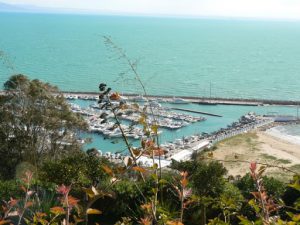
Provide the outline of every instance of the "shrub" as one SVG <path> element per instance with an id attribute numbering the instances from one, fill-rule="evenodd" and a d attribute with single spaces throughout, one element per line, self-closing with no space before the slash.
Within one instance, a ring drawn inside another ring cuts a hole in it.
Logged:
<path id="1" fill-rule="evenodd" d="M 72 185 L 76 187 L 83 187 L 92 185 L 96 186 L 99 182 L 104 182 L 107 176 L 104 172 L 101 166 L 108 163 L 106 159 L 100 158 L 96 156 L 90 155 L 83 152 L 78 153 L 56 161 L 48 161 L 44 162 L 41 168 L 39 175 L 39 179 L 46 182 L 51 182 L 59 185 L 61 184 Z"/>
<path id="2" fill-rule="evenodd" d="M 5 180 L 7 181 L 0 180 L 0 192 L 1 200 L 4 201 L 2 200 L 8 201 L 11 197 L 15 198 L 19 198 L 23 194 L 19 186 L 20 185 L 18 181 L 14 180 Z"/>
<path id="3" fill-rule="evenodd" d="M 263 182 L 269 196 L 271 196 L 277 199 L 281 198 L 285 190 L 286 186 L 286 185 L 280 181 L 272 177 L 263 176 Z M 251 192 L 253 192 L 256 188 L 253 180 L 249 173 L 248 173 L 240 179 L 234 182 L 234 183 L 239 189 L 243 195 L 244 197 L 248 199 L 252 197 Z"/>

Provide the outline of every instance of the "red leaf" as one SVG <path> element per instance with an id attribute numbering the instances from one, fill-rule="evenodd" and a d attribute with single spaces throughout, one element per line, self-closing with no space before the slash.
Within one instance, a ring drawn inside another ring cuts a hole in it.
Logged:
<path id="1" fill-rule="evenodd" d="M 50 210 L 51 213 L 56 214 L 64 214 L 65 212 L 64 208 L 60 207 L 56 206 L 58 207 L 52 207 Z"/>
<path id="2" fill-rule="evenodd" d="M 71 187 L 69 186 L 62 185 L 57 188 L 57 192 L 63 195 L 67 195 L 70 191 Z"/>

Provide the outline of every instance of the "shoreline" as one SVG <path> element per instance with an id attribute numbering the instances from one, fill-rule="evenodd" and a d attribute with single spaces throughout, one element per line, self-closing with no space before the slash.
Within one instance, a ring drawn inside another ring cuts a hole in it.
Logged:
<path id="1" fill-rule="evenodd" d="M 222 161 L 223 165 L 228 169 L 228 175 L 236 176 L 240 175 L 242 176 L 249 172 L 249 167 L 248 163 L 242 161 L 250 161 L 267 164 L 271 165 L 266 171 L 266 175 L 275 177 L 275 178 L 283 180 L 287 177 L 291 178 L 294 174 L 283 169 L 286 168 L 297 173 L 300 173 L 300 142 L 296 143 L 290 139 L 284 137 L 284 135 L 278 136 L 271 134 L 274 129 L 284 126 L 295 125 L 295 123 L 287 123 L 283 124 L 277 123 L 273 123 L 263 127 L 252 130 L 244 134 L 238 135 L 224 140 L 216 144 L 217 149 L 213 151 L 214 159 Z M 273 165 L 278 167 L 271 167 Z"/>
<path id="2" fill-rule="evenodd" d="M 266 134 L 267 134 L 273 137 L 278 138 L 284 141 L 288 142 L 292 144 L 299 145 L 300 148 L 300 134 L 299 136 L 293 135 L 288 134 L 281 130 L 284 129 L 285 129 L 285 127 L 293 125 L 297 125 L 295 124 L 288 124 L 286 125 L 281 125 L 275 126 L 267 130 L 266 129 Z"/>

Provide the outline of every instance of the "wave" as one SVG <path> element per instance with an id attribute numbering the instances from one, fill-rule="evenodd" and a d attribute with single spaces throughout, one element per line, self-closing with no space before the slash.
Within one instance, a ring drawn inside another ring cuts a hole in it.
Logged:
<path id="1" fill-rule="evenodd" d="M 280 126 L 274 127 L 266 131 L 266 132 L 272 136 L 282 139 L 294 144 L 300 145 L 300 125 L 288 125 L 284 126 Z"/>

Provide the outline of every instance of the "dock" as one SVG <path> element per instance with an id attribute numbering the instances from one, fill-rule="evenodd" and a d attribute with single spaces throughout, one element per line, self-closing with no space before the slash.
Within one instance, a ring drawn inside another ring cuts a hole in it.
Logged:
<path id="1" fill-rule="evenodd" d="M 174 107 L 173 107 L 170 109 L 177 110 L 188 112 L 196 113 L 206 115 L 217 117 L 222 117 L 222 115 L 215 114 L 207 112 L 193 110 L 180 108 Z"/>

